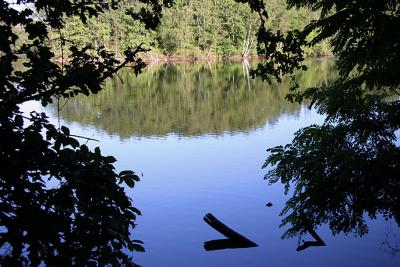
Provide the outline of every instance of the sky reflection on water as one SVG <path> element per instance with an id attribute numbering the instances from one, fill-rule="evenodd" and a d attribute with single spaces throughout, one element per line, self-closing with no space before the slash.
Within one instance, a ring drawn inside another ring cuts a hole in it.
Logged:
<path id="1" fill-rule="evenodd" d="M 219 63 L 211 66 L 211 73 L 207 65 L 167 65 L 148 70 L 142 77 L 135 78 L 129 73 L 124 73 L 125 84 L 117 85 L 118 81 L 108 82 L 105 91 L 94 97 L 73 99 L 61 113 L 61 122 L 70 127 L 72 133 L 98 139 L 101 143 L 89 142 L 92 147 L 100 145 L 104 154 L 114 155 L 118 160 L 117 169 L 132 169 L 142 177 L 141 182 L 130 192 L 137 207 L 142 211 L 143 216 L 138 218 L 133 237 L 144 241 L 146 252 L 134 254 L 136 262 L 145 266 L 400 266 L 400 256 L 392 255 L 381 246 L 388 232 L 395 243 L 399 232 L 396 222 L 385 223 L 381 218 L 371 222 L 369 235 L 363 238 L 340 235 L 332 237 L 326 226 L 316 230 L 328 246 L 311 248 L 296 253 L 297 239 L 281 240 L 280 236 L 284 231 L 279 228 L 280 220 L 279 213 L 286 201 L 281 185 L 268 186 L 263 179 L 265 172 L 261 167 L 267 156 L 266 148 L 290 142 L 295 131 L 313 123 L 322 123 L 323 117 L 304 105 L 288 104 L 284 99 L 288 84 L 271 86 L 253 80 L 249 91 L 240 63 Z M 255 248 L 205 252 L 203 242 L 224 237 L 202 221 L 203 216 L 210 211 L 223 222 L 259 245 Z M 333 62 L 325 61 L 311 62 L 314 73 L 299 78 L 300 84 L 307 86 L 321 84 L 333 77 Z M 55 117 L 56 111 L 50 107 L 45 109 Z M 264 205 L 271 201 L 274 205 L 269 208 Z"/>

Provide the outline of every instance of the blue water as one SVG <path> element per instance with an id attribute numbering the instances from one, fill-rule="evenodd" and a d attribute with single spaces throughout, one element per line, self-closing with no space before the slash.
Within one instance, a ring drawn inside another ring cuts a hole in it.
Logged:
<path id="1" fill-rule="evenodd" d="M 386 222 L 379 218 L 369 223 L 370 229 L 369 234 L 362 238 L 342 235 L 332 236 L 326 226 L 316 230 L 328 246 L 322 247 L 312 247 L 301 252 L 296 251 L 298 239 L 281 240 L 284 229 L 278 227 L 282 218 L 279 214 L 284 205 L 286 197 L 281 185 L 270 186 L 263 180 L 266 170 L 260 169 L 267 156 L 266 148 L 290 142 L 295 131 L 310 124 L 323 122 L 323 116 L 300 105 L 295 112 L 284 112 L 272 120 L 267 119 L 262 126 L 242 130 L 203 133 L 192 135 L 171 132 L 163 135 L 133 135 L 129 137 L 123 136 L 114 131 L 109 131 L 98 122 L 91 124 L 60 117 L 61 124 L 69 126 L 72 133 L 97 139 L 101 142 L 88 142 L 91 147 L 100 146 L 103 153 L 115 156 L 118 160 L 115 167 L 119 170 L 132 169 L 141 176 L 141 180 L 134 189 L 129 191 L 135 206 L 141 210 L 143 215 L 136 220 L 137 225 L 132 234 L 133 238 L 143 240 L 146 252 L 133 254 L 135 262 L 143 266 L 320 266 L 375 266 L 400 266 L 400 255 L 394 254 L 382 243 L 388 238 L 392 245 L 400 241 L 398 225 L 394 222 Z M 207 213 L 211 213 L 227 225 L 258 244 L 257 248 L 237 249 L 229 249 L 206 252 L 202 244 L 208 240 L 224 238 L 220 234 L 205 223 L 202 218 Z M 32 103 L 26 109 L 43 110 L 38 104 Z M 52 121 L 57 122 L 55 111 L 47 108 L 47 112 L 52 115 Z M 273 207 L 266 207 L 267 202 L 273 202 Z"/>

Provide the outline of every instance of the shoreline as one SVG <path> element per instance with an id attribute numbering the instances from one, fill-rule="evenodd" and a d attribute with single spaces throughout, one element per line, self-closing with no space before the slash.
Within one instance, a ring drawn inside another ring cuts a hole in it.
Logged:
<path id="1" fill-rule="evenodd" d="M 265 59 L 265 56 L 257 55 L 252 55 L 246 56 L 236 55 L 225 57 L 215 55 L 209 56 L 192 56 L 175 55 L 171 56 L 146 56 L 141 59 L 146 63 L 154 63 L 152 64 L 163 62 L 171 63 L 176 62 L 193 62 L 204 61 L 208 62 L 223 61 L 240 62 L 244 61 L 261 60 Z M 339 55 L 329 54 L 324 55 L 317 55 L 313 56 L 305 57 L 305 60 L 310 59 L 335 59 L 339 57 Z"/>
<path id="2" fill-rule="evenodd" d="M 144 55 L 141 59 L 147 64 L 167 63 L 182 62 L 211 62 L 224 61 L 237 62 L 257 60 L 261 60 L 265 59 L 265 56 L 257 55 L 253 55 L 245 56 L 237 55 L 229 56 L 225 57 L 216 55 L 204 56 L 194 56 L 174 55 L 170 56 L 162 55 L 154 56 L 148 55 Z M 317 55 L 305 57 L 305 60 L 310 59 L 318 60 L 327 59 L 337 59 L 340 55 L 328 54 L 326 55 Z M 54 57 L 52 60 L 53 62 L 60 63 L 62 62 L 61 57 Z M 63 61 L 66 63 L 69 62 L 69 58 L 65 57 Z M 124 58 L 115 58 L 121 61 Z"/>

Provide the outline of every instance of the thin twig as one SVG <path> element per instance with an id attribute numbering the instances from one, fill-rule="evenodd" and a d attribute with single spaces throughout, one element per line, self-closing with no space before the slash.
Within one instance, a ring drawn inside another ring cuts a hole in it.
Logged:
<path id="1" fill-rule="evenodd" d="M 60 119 L 60 96 L 57 96 L 57 115 L 58 127 L 59 133 L 61 128 Z"/>
<path id="2" fill-rule="evenodd" d="M 92 141 L 101 142 L 97 139 L 95 139 L 82 136 L 78 135 L 71 134 L 68 136 L 79 138 L 85 139 L 89 141 Z"/>
<path id="3" fill-rule="evenodd" d="M 61 111 L 66 105 L 68 103 L 70 98 L 67 98 L 64 104 L 60 107 L 59 111 Z"/>
<path id="4" fill-rule="evenodd" d="M 123 80 L 118 73 L 116 73 L 114 74 L 118 77 L 122 84 L 124 84 L 124 81 Z"/>

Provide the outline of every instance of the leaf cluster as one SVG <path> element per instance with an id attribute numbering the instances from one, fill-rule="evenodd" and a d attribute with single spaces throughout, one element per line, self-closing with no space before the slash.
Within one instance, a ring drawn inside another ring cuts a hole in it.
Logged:
<path id="1" fill-rule="evenodd" d="M 391 0 L 379 1 L 291 0 L 287 3 L 293 7 L 308 7 L 321 12 L 318 20 L 311 22 L 302 33 L 318 32 L 309 44 L 314 45 L 326 39 L 330 40 L 334 52 L 340 55 L 337 64 L 339 75 L 338 79 L 330 85 L 311 88 L 301 91 L 295 88 L 286 97 L 291 101 L 310 101 L 310 107 L 316 107 L 320 113 L 327 116 L 323 125 L 313 125 L 298 131 L 290 144 L 269 149 L 270 155 L 267 159 L 264 168 L 271 166 L 265 177 L 271 184 L 281 182 L 286 186 L 286 193 L 292 194 L 281 214 L 286 216 L 281 223 L 290 227 L 282 237 L 290 237 L 305 233 L 309 225 L 316 227 L 323 224 L 328 224 L 334 234 L 342 232 L 364 235 L 368 230 L 364 215 L 374 218 L 379 214 L 383 214 L 386 219 L 393 218 L 400 224 L 399 209 L 400 188 L 399 171 L 399 148 L 396 134 L 400 126 L 400 103 L 398 99 L 399 77 L 399 70 L 398 62 L 400 54 L 397 48 L 399 40 L 395 25 L 399 25 L 399 1 Z"/>
<path id="2" fill-rule="evenodd" d="M 0 171 L 0 266 L 42 265 L 61 266 L 132 265 L 132 259 L 128 252 L 143 251 L 142 242 L 130 238 L 136 216 L 140 214 L 126 193 L 126 189 L 133 187 L 139 179 L 132 171 L 116 172 L 114 166 L 115 158 L 102 155 L 98 147 L 92 151 L 86 145 L 79 142 L 67 127 L 55 126 L 50 123 L 45 114 L 33 112 L 28 115 L 22 113 L 20 106 L 30 101 L 40 101 L 44 105 L 58 101 L 59 97 L 69 98 L 81 94 L 97 94 L 102 88 L 103 82 L 129 63 L 137 75 L 145 65 L 137 54 L 146 50 L 140 46 L 126 50 L 122 61 L 116 59 L 114 54 L 101 47 L 69 45 L 70 55 L 68 59 L 62 58 L 60 65 L 54 62 L 54 54 L 49 40 L 51 32 L 58 31 L 60 47 L 65 47 L 67 40 L 62 33 L 66 18 L 77 15 L 83 23 L 105 11 L 119 8 L 117 0 L 83 1 L 17 0 L 17 4 L 25 8 L 15 9 L 7 1 L 0 1 L 0 161 L 3 167 Z M 155 27 L 159 20 L 161 4 L 157 1 L 143 0 L 142 4 L 148 7 L 147 16 L 132 16 L 150 28 Z M 163 1 L 165 6 L 170 1 Z"/>

